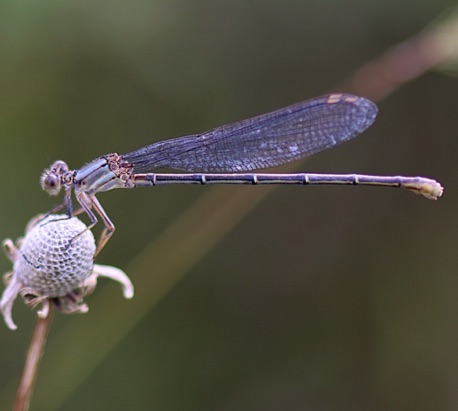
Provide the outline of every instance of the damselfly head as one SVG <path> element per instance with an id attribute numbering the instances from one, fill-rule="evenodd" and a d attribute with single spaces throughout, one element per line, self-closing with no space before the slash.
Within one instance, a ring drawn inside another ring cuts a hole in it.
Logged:
<path id="1" fill-rule="evenodd" d="M 41 186 L 44 191 L 53 196 L 59 193 L 63 183 L 63 179 L 64 179 L 69 170 L 69 169 L 66 163 L 60 160 L 58 160 L 51 165 L 50 168 L 45 170 L 41 176 L 40 181 Z"/>

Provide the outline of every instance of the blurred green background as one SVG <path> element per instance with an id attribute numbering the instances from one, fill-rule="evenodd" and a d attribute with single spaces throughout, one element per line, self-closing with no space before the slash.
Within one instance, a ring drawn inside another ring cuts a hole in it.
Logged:
<path id="1" fill-rule="evenodd" d="M 136 286 L 137 298 L 126 302 L 115 284 L 102 280 L 95 294 L 87 299 L 91 312 L 78 317 L 56 314 L 31 410 L 369 410 L 456 410 L 458 406 L 458 332 L 457 219 L 458 79 L 435 70 L 407 84 L 381 102 L 378 121 L 363 137 L 295 165 L 296 171 L 420 175 L 438 179 L 447 189 L 438 203 L 397 190 L 357 187 L 282 187 L 272 191 L 264 187 L 163 187 L 104 193 L 98 197 L 117 227 L 115 234 L 97 261 L 125 269 Z M 0 205 L 0 238 L 21 236 L 28 219 L 60 202 L 42 192 L 38 183 L 41 171 L 57 158 L 76 168 L 98 156 L 114 151 L 121 153 L 164 139 L 206 130 L 331 91 L 353 91 L 335 87 L 361 65 L 423 29 L 441 15 L 446 16 L 456 2 L 443 0 L 217 1 L 194 0 L 68 1 L 1 1 L 0 6 L 0 123 L 2 194 Z M 10 409 L 35 317 L 20 301 L 13 308 L 18 331 L 0 327 L 0 409 Z M 6 257 L 0 259 L 1 273 L 11 269 Z M 257 205 L 251 196 L 264 197 Z"/>

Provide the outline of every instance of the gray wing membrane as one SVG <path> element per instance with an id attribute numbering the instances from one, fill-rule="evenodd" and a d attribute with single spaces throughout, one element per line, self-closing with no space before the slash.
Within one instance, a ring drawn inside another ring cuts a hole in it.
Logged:
<path id="1" fill-rule="evenodd" d="M 158 142 L 122 156 L 123 160 L 134 165 L 134 173 L 145 173 L 160 168 L 171 168 L 191 172 L 239 172 L 275 166 L 309 156 L 337 145 L 355 137 L 364 131 L 374 122 L 377 112 L 376 105 L 366 99 L 344 94 L 325 96 L 302 102 L 262 115 L 216 128 L 207 132 Z"/>

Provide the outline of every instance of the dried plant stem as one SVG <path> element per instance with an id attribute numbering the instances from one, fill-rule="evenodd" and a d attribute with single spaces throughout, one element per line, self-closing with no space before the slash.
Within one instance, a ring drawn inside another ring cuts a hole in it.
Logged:
<path id="1" fill-rule="evenodd" d="M 44 318 L 38 317 L 32 338 L 29 346 L 23 371 L 16 395 L 13 411 L 25 411 L 29 409 L 30 401 L 37 377 L 40 364 L 47 338 L 48 333 L 52 323 L 53 313 L 53 304 L 50 304 L 48 315 Z"/>

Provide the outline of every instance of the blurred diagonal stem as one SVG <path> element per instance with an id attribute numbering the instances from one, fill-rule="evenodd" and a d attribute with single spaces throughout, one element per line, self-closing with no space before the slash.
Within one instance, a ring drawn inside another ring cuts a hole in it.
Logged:
<path id="1" fill-rule="evenodd" d="M 458 9 L 454 9 L 451 13 L 444 14 L 445 18 L 439 19 L 434 25 L 401 43 L 396 45 L 359 68 L 348 78 L 340 84 L 340 88 L 348 90 L 357 95 L 361 95 L 377 102 L 385 98 L 406 83 L 418 77 L 431 69 L 438 68 L 442 70 L 450 69 L 456 66 L 458 61 Z"/>
<path id="2" fill-rule="evenodd" d="M 133 259 L 125 270 L 136 278 L 137 295 L 134 301 L 111 305 L 104 303 L 120 297 L 110 288 L 99 291 L 91 301 L 92 313 L 84 322 L 70 323 L 51 341 L 49 355 L 43 370 L 43 383 L 35 399 L 38 409 L 59 410 L 65 401 L 94 369 L 99 365 L 129 332 L 156 303 L 169 290 L 234 227 L 273 190 L 272 186 L 255 189 L 215 188 L 207 193 Z M 451 18 L 439 22 L 428 29 L 390 49 L 355 71 L 353 75 L 333 89 L 344 90 L 378 101 L 386 97 L 407 82 L 423 74 L 430 69 L 446 65 L 455 60 L 458 53 L 456 42 L 458 35 L 458 16 L 455 11 Z M 1 397 L 0 408 L 5 409 L 1 404 L 7 404 L 10 390 L 6 390 Z M 62 379 L 62 367 L 65 363 L 65 369 L 71 370 L 71 374 Z M 78 349 L 69 349 L 68 340 L 78 344 Z M 80 337 L 83 335 L 91 335 L 90 339 Z"/>

